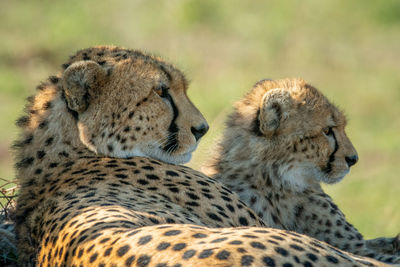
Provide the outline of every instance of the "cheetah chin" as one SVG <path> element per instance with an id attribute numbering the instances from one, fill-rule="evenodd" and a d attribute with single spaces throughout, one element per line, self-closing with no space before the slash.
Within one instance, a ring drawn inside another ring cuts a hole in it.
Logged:
<path id="1" fill-rule="evenodd" d="M 312 184 L 314 180 L 328 184 L 335 184 L 340 182 L 350 171 L 349 169 L 338 172 L 333 176 L 319 170 L 315 165 L 302 163 L 304 164 L 293 164 L 291 168 L 288 166 L 282 165 L 279 171 L 282 181 L 286 188 L 290 188 L 295 191 L 302 192 L 308 188 Z"/>
<path id="2" fill-rule="evenodd" d="M 330 176 L 327 174 L 321 174 L 321 172 L 319 172 L 315 173 L 315 176 L 318 180 L 327 184 L 335 184 L 340 182 L 350 171 L 350 169 L 346 170 L 344 170 L 339 173 L 337 173 L 334 177 Z"/>
<path id="3" fill-rule="evenodd" d="M 121 158 L 141 157 L 152 158 L 171 164 L 177 165 L 186 163 L 190 161 L 192 157 L 192 153 L 197 149 L 197 144 L 190 147 L 188 152 L 184 153 L 180 155 L 172 155 L 163 151 L 162 149 L 155 147 L 151 145 L 145 146 L 141 148 L 136 148 L 130 151 L 124 151 L 120 150 L 116 151 L 112 154 L 112 157 Z"/>

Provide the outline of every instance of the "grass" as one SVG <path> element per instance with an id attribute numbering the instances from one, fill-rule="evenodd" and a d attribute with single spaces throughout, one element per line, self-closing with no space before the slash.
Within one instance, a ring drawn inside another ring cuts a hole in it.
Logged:
<path id="1" fill-rule="evenodd" d="M 393 236 L 399 232 L 400 218 L 400 183 L 398 178 L 400 154 L 400 82 L 399 71 L 400 51 L 398 47 L 400 40 L 400 6 L 397 0 L 375 1 L 371 0 L 305 1 L 243 1 L 213 0 L 132 1 L 124 0 L 112 1 L 44 1 L 1 1 L 0 10 L 0 74 L 0 178 L 14 179 L 10 146 L 18 133 L 13 121 L 22 114 L 24 98 L 33 93 L 35 87 L 39 82 L 55 72 L 67 57 L 78 49 L 98 44 L 113 44 L 154 52 L 173 62 L 185 71 L 192 81 L 189 93 L 193 101 L 204 114 L 211 126 L 211 130 L 203 140 L 190 165 L 198 170 L 210 155 L 213 145 L 220 135 L 225 117 L 231 109 L 232 103 L 240 98 L 258 80 L 266 78 L 302 77 L 312 83 L 345 111 L 349 119 L 348 133 L 359 153 L 360 161 L 342 183 L 326 188 L 353 224 L 368 238 L 386 235 Z"/>

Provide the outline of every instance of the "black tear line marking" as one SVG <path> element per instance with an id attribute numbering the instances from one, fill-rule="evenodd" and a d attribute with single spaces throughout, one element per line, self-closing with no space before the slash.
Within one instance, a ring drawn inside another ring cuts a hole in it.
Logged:
<path id="1" fill-rule="evenodd" d="M 335 159 L 335 154 L 338 150 L 339 146 L 334 132 L 332 130 L 332 135 L 334 139 L 335 144 L 335 148 L 333 152 L 330 155 L 327 163 L 325 168 L 323 170 L 324 172 L 329 173 L 332 171 L 332 163 Z"/>
<path id="2" fill-rule="evenodd" d="M 168 136 L 168 140 L 166 144 L 163 148 L 164 151 L 169 152 L 174 152 L 178 147 L 178 138 L 177 140 L 178 127 L 176 123 L 176 120 L 179 114 L 179 112 L 170 94 L 169 93 L 165 93 L 165 97 L 170 104 L 171 104 L 173 112 L 173 118 L 168 129 L 169 134 Z"/>

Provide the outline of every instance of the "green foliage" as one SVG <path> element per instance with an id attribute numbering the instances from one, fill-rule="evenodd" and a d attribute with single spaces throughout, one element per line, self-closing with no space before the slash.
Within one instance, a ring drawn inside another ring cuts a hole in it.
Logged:
<path id="1" fill-rule="evenodd" d="M 36 85 L 42 80 L 59 70 L 59 65 L 78 49 L 98 44 L 113 44 L 155 52 L 182 67 L 192 81 L 189 93 L 194 102 L 205 115 L 211 126 L 211 130 L 203 140 L 190 165 L 197 169 L 208 159 L 213 145 L 221 132 L 225 116 L 230 112 L 233 102 L 239 99 L 258 80 L 265 78 L 301 77 L 311 82 L 338 105 L 345 110 L 349 118 L 348 133 L 359 153 L 360 161 L 342 183 L 327 188 L 349 219 L 368 237 L 397 234 L 400 229 L 400 183 L 398 177 L 400 170 L 400 78 L 399 73 L 400 51 L 398 47 L 400 40 L 400 3 L 396 0 L 317 1 L 273 0 L 268 1 L 186 0 L 157 1 L 153 0 L 81 1 L 76 0 L 66 1 L 5 0 L 0 2 L 0 111 L 0 177 L 13 178 L 11 152 L 8 148 L 18 132 L 13 123 L 22 112 L 25 97 L 33 93 Z"/>

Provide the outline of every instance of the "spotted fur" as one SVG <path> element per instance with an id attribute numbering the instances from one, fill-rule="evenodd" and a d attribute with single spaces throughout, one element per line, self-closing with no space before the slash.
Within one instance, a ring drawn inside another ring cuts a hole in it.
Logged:
<path id="1" fill-rule="evenodd" d="M 28 116 L 18 120 L 23 132 L 16 145 L 17 175 L 21 188 L 17 203 L 16 228 L 19 258 L 23 266 L 221 266 L 282 265 L 329 266 L 333 264 L 344 266 L 375 265 L 379 263 L 348 254 L 311 238 L 286 231 L 261 228 L 264 222 L 233 193 L 218 182 L 189 168 L 172 164 L 186 161 L 208 127 L 204 119 L 186 96 L 186 82 L 181 72 L 171 65 L 155 57 L 135 51 L 114 47 L 97 47 L 80 51 L 65 64 L 62 73 L 45 82 L 27 106 Z M 232 228 L 246 225 L 248 228 Z"/>
<path id="2" fill-rule="evenodd" d="M 381 238 L 369 241 L 363 239 L 362 235 L 346 220 L 345 216 L 327 194 L 321 189 L 320 182 L 331 183 L 339 182 L 349 171 L 350 167 L 357 162 L 357 153 L 345 133 L 346 120 L 342 113 L 316 89 L 301 79 L 262 80 L 241 100 L 236 105 L 236 110 L 228 117 L 227 126 L 214 158 L 205 169 L 205 173 L 217 179 L 233 191 L 238 193 L 241 199 L 247 204 L 271 227 L 289 230 L 308 235 L 328 243 L 338 248 L 360 255 L 371 257 L 389 263 L 400 263 L 399 238 Z"/>

